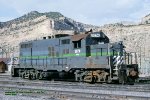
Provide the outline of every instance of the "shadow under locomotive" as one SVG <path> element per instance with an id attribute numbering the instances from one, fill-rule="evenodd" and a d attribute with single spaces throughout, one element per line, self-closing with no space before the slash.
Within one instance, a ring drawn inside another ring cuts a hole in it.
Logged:
<path id="1" fill-rule="evenodd" d="M 20 46 L 20 51 L 19 64 L 17 65 L 13 65 L 11 73 L 13 77 L 19 77 L 33 79 L 61 79 L 65 80 L 70 79 L 77 81 L 92 82 L 92 83 L 101 82 L 110 83 L 115 82 L 122 83 L 122 84 L 130 82 L 134 83 L 134 82 L 138 77 L 138 66 L 137 62 L 136 53 L 126 53 L 124 49 L 125 48 L 122 42 L 118 42 L 112 43 L 109 42 L 109 39 L 102 31 L 98 32 L 94 32 L 90 31 L 83 34 L 78 34 L 71 36 L 65 36 L 61 37 L 61 34 L 59 37 L 55 38 L 25 42 L 21 43 Z"/>

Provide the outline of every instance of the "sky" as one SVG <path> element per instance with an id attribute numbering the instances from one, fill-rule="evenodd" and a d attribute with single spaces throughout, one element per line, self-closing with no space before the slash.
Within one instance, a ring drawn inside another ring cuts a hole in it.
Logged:
<path id="1" fill-rule="evenodd" d="M 150 0 L 0 0 L 0 22 L 4 22 L 9 20 L 14 19 L 32 11 L 37 11 L 42 13 L 45 12 L 51 12 L 49 11 L 55 12 L 59 12 L 65 16 L 73 19 L 76 21 L 81 22 L 87 24 L 98 25 L 102 25 L 106 24 L 119 22 L 124 21 L 134 22 L 138 22 L 142 19 L 141 18 L 148 14 L 150 14 Z"/>

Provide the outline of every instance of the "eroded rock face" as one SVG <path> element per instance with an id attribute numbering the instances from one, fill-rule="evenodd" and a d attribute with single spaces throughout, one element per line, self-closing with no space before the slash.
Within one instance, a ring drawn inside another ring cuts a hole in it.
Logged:
<path id="1" fill-rule="evenodd" d="M 139 52 L 139 46 L 141 49 L 142 53 L 147 53 L 145 55 L 147 58 L 148 56 L 148 51 L 150 50 L 150 46 L 148 45 L 150 42 L 150 40 L 148 39 L 150 36 L 150 25 L 146 24 L 147 25 L 140 25 L 124 26 L 119 26 L 115 27 L 117 26 L 102 27 L 99 29 L 102 29 L 108 36 L 111 40 L 111 41 L 115 42 L 116 41 L 123 41 L 126 46 L 126 50 L 128 51 Z M 144 49 L 145 47 L 145 51 Z M 141 54 L 143 55 L 145 54 Z"/>
<path id="2" fill-rule="evenodd" d="M 119 41 L 123 41 L 124 45 L 125 43 L 126 51 L 131 52 L 136 52 L 137 54 L 138 59 L 138 63 L 140 67 L 141 70 L 140 70 L 142 74 L 139 74 L 145 76 L 149 76 L 150 70 L 149 65 L 150 67 L 150 24 L 141 24 L 137 25 L 109 25 L 101 27 L 100 29 L 104 31 L 111 40 L 113 42 Z"/>
<path id="3" fill-rule="evenodd" d="M 37 40 L 41 39 L 44 37 L 51 37 L 55 35 L 56 34 L 74 34 L 74 31 L 85 31 L 90 29 L 91 28 L 95 28 L 95 26 L 83 24 L 79 22 L 77 22 L 69 18 L 65 17 L 61 14 L 58 12 L 54 12 L 40 13 L 36 11 L 33 11 L 31 12 L 13 20 L 12 20 L 5 22 L 0 22 L 0 47 L 3 48 L 4 53 L 6 53 L 2 56 L 8 56 L 12 54 L 10 53 L 17 52 L 18 52 L 19 48 L 19 43 L 24 41 Z"/>

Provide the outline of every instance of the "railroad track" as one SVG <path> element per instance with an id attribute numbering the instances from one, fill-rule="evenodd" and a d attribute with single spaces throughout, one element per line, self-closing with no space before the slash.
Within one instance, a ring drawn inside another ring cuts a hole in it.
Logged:
<path id="1" fill-rule="evenodd" d="M 6 77 L 10 77 L 10 75 L 4 74 L 0 74 L 0 76 L 1 78 Z"/>
<path id="2" fill-rule="evenodd" d="M 146 92 L 150 92 L 150 84 L 141 84 L 129 85 L 113 84 L 90 84 L 86 83 L 72 82 L 56 81 L 51 81 L 39 80 L 41 81 L 37 80 L 30 80 L 18 78 L 14 78 L 10 79 L 4 79 L 0 81 L 0 84 L 16 84 L 20 86 L 20 85 L 24 85 L 24 86 L 28 85 L 33 86 L 45 86 L 50 87 L 48 86 L 55 87 L 64 87 L 77 88 L 79 87 L 84 89 L 85 88 L 99 90 L 99 89 L 116 90 L 131 91 L 136 91 L 134 90 L 141 92 L 139 91 L 143 92 L 141 91 Z"/>
<path id="3" fill-rule="evenodd" d="M 77 84 L 65 82 L 56 82 L 52 83 L 54 82 L 41 81 L 43 82 L 39 81 L 41 82 L 35 81 L 36 82 L 26 81 L 7 81 L 3 80 L 5 81 L 0 81 L 0 84 L 17 84 L 19 86 L 26 86 L 30 85 L 31 86 L 39 86 L 43 87 L 41 86 L 50 87 L 59 87 L 74 88 L 80 88 L 78 87 L 85 89 L 86 89 L 103 90 L 101 89 L 106 90 L 115 90 L 130 91 L 134 91 L 143 92 L 141 91 L 145 92 L 149 92 L 150 90 L 149 85 L 143 86 L 138 85 L 134 86 L 130 86 L 124 85 L 126 86 L 119 85 L 109 84 L 111 85 L 105 84 L 106 85 L 101 84 L 97 85 L 92 85 L 81 83 Z"/>
<path id="4" fill-rule="evenodd" d="M 7 80 L 2 80 L 1 79 L 0 84 L 16 84 L 20 86 L 24 85 L 25 86 L 29 85 L 32 86 L 40 86 L 55 87 L 64 87 L 77 88 L 79 87 L 85 89 L 83 88 L 92 89 L 99 90 L 101 89 L 106 90 L 104 89 L 111 90 L 116 90 L 131 91 L 136 91 L 134 90 L 141 92 L 139 91 L 143 92 L 141 91 L 146 92 L 150 92 L 150 84 L 146 84 L 142 85 L 144 84 L 129 85 L 113 84 L 92 84 L 84 83 L 74 82 L 70 82 L 54 81 L 43 81 L 39 80 L 41 81 L 37 80 L 26 80 L 17 78 L 16 80 L 15 77 L 13 81 L 13 79 L 11 80 L 7 79 L 9 80 L 5 79 Z"/>
<path id="5" fill-rule="evenodd" d="M 40 95 L 43 95 L 48 96 L 50 94 L 54 94 L 51 96 L 54 96 L 59 97 L 60 95 L 65 98 L 72 95 L 76 98 L 77 96 L 79 98 L 83 97 L 87 99 L 87 98 L 92 99 L 102 99 L 103 96 L 103 99 L 110 99 L 114 98 L 114 99 L 118 98 L 118 100 L 120 100 L 120 98 L 125 99 L 126 97 L 126 100 L 129 99 L 138 100 L 140 97 L 140 100 L 148 100 L 146 99 L 150 98 L 150 94 L 149 92 L 145 92 L 129 91 L 125 91 L 119 90 L 121 91 L 117 90 L 116 91 L 112 90 L 108 90 L 104 89 L 106 90 L 101 89 L 99 90 L 84 88 L 77 87 L 75 88 L 59 87 L 53 87 L 41 86 L 43 87 L 39 86 L 26 86 L 10 85 L 6 84 L 4 85 L 0 85 L 0 90 L 8 91 L 6 92 L 12 94 L 13 93 L 17 95 L 23 94 L 24 93 L 20 91 L 28 91 L 32 94 L 26 93 L 24 94 L 27 95 L 33 95 L 37 97 Z"/>
<path id="6" fill-rule="evenodd" d="M 0 80 L 4 79 L 11 78 L 11 75 L 8 73 L 0 73 Z"/>
<path id="7" fill-rule="evenodd" d="M 58 81 L 54 81 L 38 80 L 33 80 L 23 79 L 19 77 L 15 77 L 5 76 L 8 78 L 4 78 L 5 74 L 4 76 L 1 77 L 5 79 L 1 80 L 0 79 L 0 84 L 12 84 L 25 85 L 29 85 L 44 86 L 53 86 L 57 87 L 61 86 L 66 87 L 71 86 L 72 88 L 76 88 L 78 86 L 91 89 L 91 88 L 98 89 L 108 89 L 106 88 L 111 89 L 119 90 L 121 89 L 126 91 L 130 90 L 128 91 L 145 91 L 150 92 L 150 84 L 143 84 L 139 83 L 141 84 L 136 83 L 135 85 L 129 85 L 113 84 L 99 84 L 101 83 L 94 84 L 82 83 L 76 82 L 72 82 Z"/>
<path id="8" fill-rule="evenodd" d="M 82 100 L 102 99 L 109 100 L 115 99 L 121 100 L 117 98 L 120 98 L 126 100 L 128 99 L 139 100 L 148 100 L 149 97 L 150 99 L 150 84 L 137 84 L 133 85 L 107 84 L 91 84 L 75 82 L 67 82 L 57 81 L 33 80 L 29 80 L 18 78 L 14 78 L 10 79 L 10 76 L 8 79 L 4 79 L 0 81 L 0 90 L 5 96 L 5 92 L 14 92 L 18 97 L 18 95 L 30 97 L 39 98 L 39 96 L 46 97 L 47 99 L 50 98 L 56 98 L 57 100 L 62 99 L 60 100 L 67 98 L 73 98 L 77 99 Z M 20 91 L 32 91 L 32 93 L 23 93 Z M 40 94 L 36 91 L 42 91 Z"/>

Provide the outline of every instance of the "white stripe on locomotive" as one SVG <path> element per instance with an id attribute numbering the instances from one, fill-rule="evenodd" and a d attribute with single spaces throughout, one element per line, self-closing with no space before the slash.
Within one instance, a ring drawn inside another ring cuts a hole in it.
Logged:
<path id="1" fill-rule="evenodd" d="M 123 64 L 123 56 L 114 56 L 113 59 L 113 65 L 116 66 Z"/>

